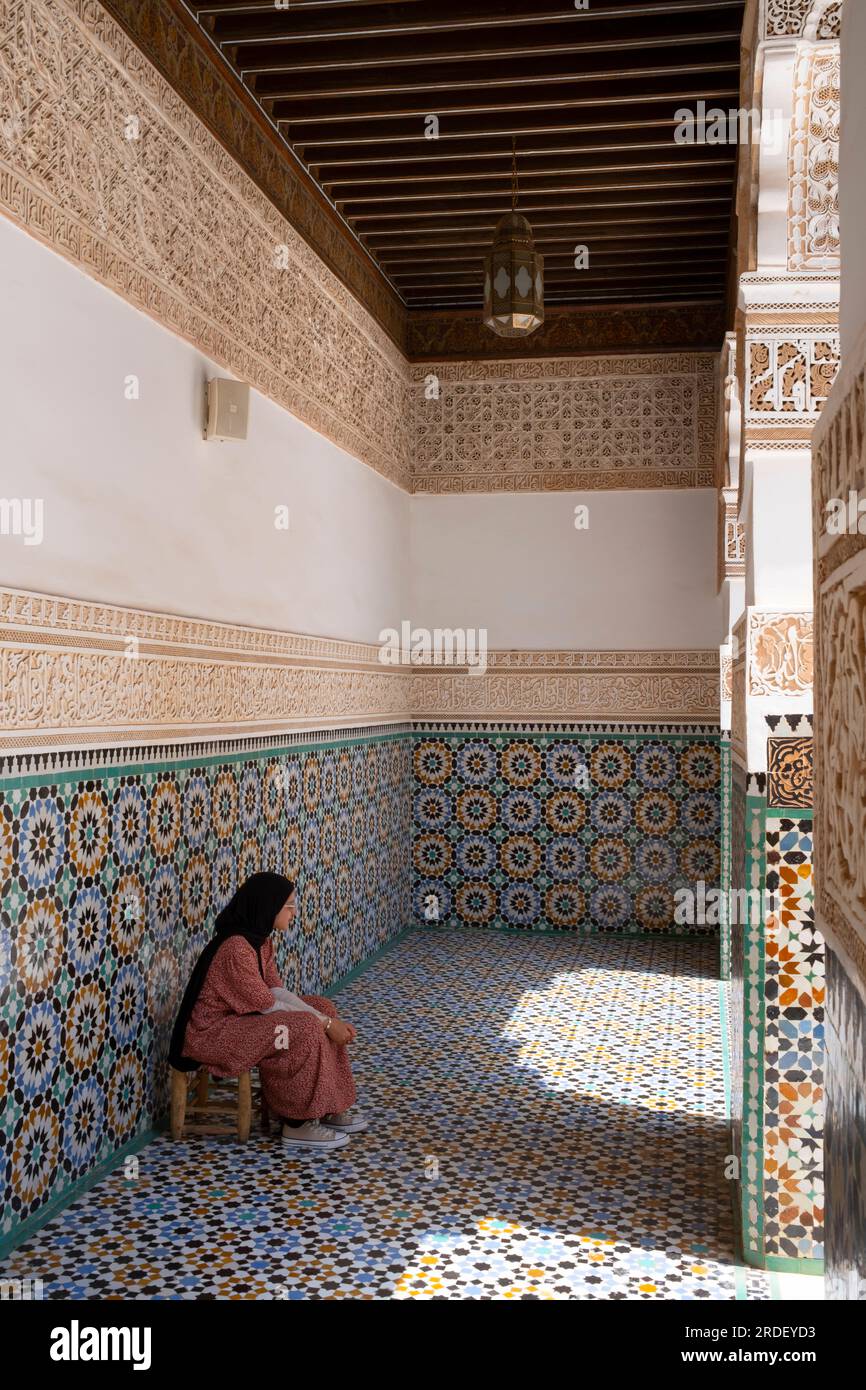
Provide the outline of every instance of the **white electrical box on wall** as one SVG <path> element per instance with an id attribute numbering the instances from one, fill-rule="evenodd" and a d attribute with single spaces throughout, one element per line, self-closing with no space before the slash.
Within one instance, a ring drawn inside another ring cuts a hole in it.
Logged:
<path id="1" fill-rule="evenodd" d="M 206 420 L 204 435 L 205 440 L 245 440 L 247 435 L 249 404 L 249 385 L 232 379 L 214 378 L 206 384 Z"/>

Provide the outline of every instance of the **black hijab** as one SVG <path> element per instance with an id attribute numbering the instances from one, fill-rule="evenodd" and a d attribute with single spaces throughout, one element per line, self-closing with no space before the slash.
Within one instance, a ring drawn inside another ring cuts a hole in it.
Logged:
<path id="1" fill-rule="evenodd" d="M 238 935 L 243 937 L 256 949 L 260 970 L 264 978 L 260 948 L 272 933 L 274 920 L 294 890 L 293 882 L 279 874 L 260 872 L 248 878 L 217 917 L 214 935 L 200 954 L 194 966 L 181 1003 L 170 1041 L 169 1064 L 178 1071 L 196 1071 L 202 1063 L 184 1055 L 183 1050 L 187 1024 L 205 981 L 209 967 L 217 951 L 226 939 Z"/>

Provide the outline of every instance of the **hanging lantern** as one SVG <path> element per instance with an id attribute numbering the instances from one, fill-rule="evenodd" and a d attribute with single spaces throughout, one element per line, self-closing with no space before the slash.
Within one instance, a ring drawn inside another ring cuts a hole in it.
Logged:
<path id="1" fill-rule="evenodd" d="M 499 335 L 506 337 L 527 336 L 544 322 L 543 283 L 543 257 L 535 250 L 532 230 L 528 221 L 517 210 L 516 148 L 513 141 L 512 210 L 500 219 L 495 230 L 492 248 L 485 258 L 484 323 Z"/>

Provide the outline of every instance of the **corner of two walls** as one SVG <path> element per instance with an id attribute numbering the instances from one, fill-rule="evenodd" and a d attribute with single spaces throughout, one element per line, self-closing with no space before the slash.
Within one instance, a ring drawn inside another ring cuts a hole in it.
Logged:
<path id="1" fill-rule="evenodd" d="M 0 81 L 27 114 L 0 150 L 0 235 L 12 334 L 0 346 L 10 390 L 0 480 L 5 502 L 0 603 L 0 775 L 0 1089 L 6 1161 L 0 1239 L 30 1222 L 138 1137 L 165 1107 L 167 1037 L 179 992 L 216 911 L 254 868 L 278 868 L 297 879 L 302 911 L 280 962 L 289 984 L 324 989 L 414 919 L 476 924 L 657 932 L 668 926 L 674 888 L 718 875 L 718 669 L 712 498 L 706 461 L 713 411 L 712 360 L 694 355 L 443 366 L 439 415 L 419 424 L 418 374 L 104 13 L 68 0 L 32 0 L 40 24 L 0 28 Z M 377 636 L 405 621 L 422 628 L 484 626 L 493 647 L 485 673 L 383 667 Z M 226 370 L 256 389 L 251 435 L 245 446 L 205 444 L 200 436 L 203 384 Z M 42 501 L 40 545 L 24 504 Z M 140 140 L 125 138 L 129 111 L 140 115 Z M 589 504 L 589 530 L 577 530 L 575 508 Z M 409 824 L 416 874 L 410 906 Z M 634 556 L 631 574 L 621 576 L 623 547 Z"/>

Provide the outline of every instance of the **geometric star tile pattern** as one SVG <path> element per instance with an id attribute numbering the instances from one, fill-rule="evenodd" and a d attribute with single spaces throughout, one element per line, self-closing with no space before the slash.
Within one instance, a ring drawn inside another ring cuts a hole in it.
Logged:
<path id="1" fill-rule="evenodd" d="M 498 730 L 471 734 L 441 732 L 416 738 L 413 750 L 414 793 L 412 858 L 414 920 L 460 925 L 610 933 L 675 931 L 716 935 L 716 924 L 676 926 L 677 890 L 719 883 L 720 755 L 718 738 L 655 731 L 638 734 L 615 731 L 576 734 L 554 729 L 532 734 Z"/>
<path id="2" fill-rule="evenodd" d="M 46 1298 L 207 1299 L 697 1299 L 770 1298 L 769 1276 L 736 1266 L 730 1188 L 724 1174 L 729 1147 L 716 947 L 710 941 L 497 932 L 433 927 L 409 931 L 334 995 L 360 1034 L 352 1052 L 360 1100 L 373 1125 L 332 1156 L 289 1157 L 277 1140 L 255 1131 L 248 1145 L 200 1134 L 176 1145 L 162 1135 L 67 1208 L 2 1263 L 0 1277 L 41 1277 Z"/>
<path id="3" fill-rule="evenodd" d="M 401 930 L 408 913 L 406 832 L 410 807 L 408 738 L 396 735 L 228 754 L 223 748 L 203 757 L 170 757 L 152 765 L 75 769 L 8 779 L 0 788 L 0 1234 L 29 1219 L 145 1129 L 168 1104 L 168 1037 L 193 962 L 213 931 L 214 918 L 249 874 L 262 869 L 284 873 L 297 883 L 299 917 L 278 943 L 278 964 L 288 988 L 315 991 L 343 976 Z"/>
<path id="4" fill-rule="evenodd" d="M 771 909 L 767 919 L 765 974 L 766 1023 L 765 1028 L 764 1238 L 766 1254 L 795 1259 L 822 1259 L 824 1203 L 822 1161 L 825 1068 L 824 1021 L 825 984 L 823 942 L 815 926 L 813 896 L 813 823 L 811 818 L 789 818 L 768 812 L 766 816 L 767 887 Z"/>

